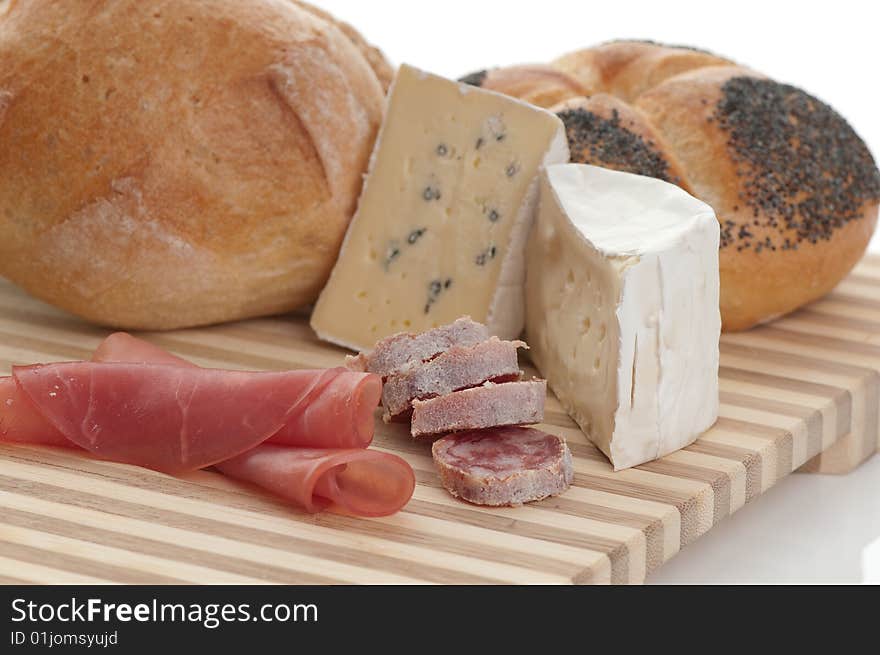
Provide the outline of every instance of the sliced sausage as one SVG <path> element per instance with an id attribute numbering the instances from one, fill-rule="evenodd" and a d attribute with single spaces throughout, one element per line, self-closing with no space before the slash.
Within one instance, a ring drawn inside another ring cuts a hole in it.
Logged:
<path id="1" fill-rule="evenodd" d="M 533 424 L 543 421 L 546 390 L 546 380 L 532 380 L 499 384 L 488 382 L 480 386 L 454 392 L 426 400 L 414 400 L 410 434 L 415 437 L 499 426 Z"/>
<path id="2" fill-rule="evenodd" d="M 570 487 L 573 477 L 572 457 L 563 438 L 532 428 L 502 427 L 493 429 L 457 433 L 440 439 L 433 444 L 432 452 L 443 486 L 453 495 L 475 504 L 495 506 L 514 506 L 560 494 Z"/>
<path id="3" fill-rule="evenodd" d="M 412 401 L 436 397 L 455 391 L 480 385 L 487 381 L 498 383 L 518 380 L 521 376 L 516 349 L 528 347 L 522 341 L 503 341 L 494 337 L 484 342 L 467 346 L 454 346 L 444 353 L 427 362 L 412 364 L 396 374 L 389 376 L 383 389 L 382 400 L 385 411 L 383 418 L 387 423 L 397 417 L 407 416 L 412 408 Z"/>
<path id="4" fill-rule="evenodd" d="M 473 345 L 489 339 L 488 328 L 466 316 L 451 323 L 420 334 L 400 333 L 390 336 L 378 342 L 372 351 L 347 358 L 346 365 L 350 370 L 374 373 L 386 377 L 399 371 L 409 363 L 427 361 L 457 345 Z"/>

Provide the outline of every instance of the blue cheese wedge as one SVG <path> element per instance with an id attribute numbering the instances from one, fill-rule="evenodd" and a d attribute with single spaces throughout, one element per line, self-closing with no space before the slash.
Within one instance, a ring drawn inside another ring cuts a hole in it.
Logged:
<path id="1" fill-rule="evenodd" d="M 374 150 L 359 205 L 346 236 L 338 260 L 314 310 L 310 323 L 320 338 L 354 349 L 362 349 L 391 334 L 403 331 L 420 332 L 451 322 L 464 314 L 487 325 L 490 333 L 507 339 L 519 336 L 524 324 L 524 247 L 535 212 L 539 171 L 544 165 L 569 161 L 564 125 L 554 114 L 509 97 L 438 77 L 405 65 L 400 68 L 391 91 L 387 113 Z"/>
<path id="2" fill-rule="evenodd" d="M 644 463 L 688 445 L 717 420 L 720 322 L 719 301 L 719 225 L 712 208 L 673 185 L 655 179 L 579 164 L 549 166 L 542 180 L 540 206 L 527 251 L 527 336 L 533 359 L 568 413 L 618 470 Z"/>

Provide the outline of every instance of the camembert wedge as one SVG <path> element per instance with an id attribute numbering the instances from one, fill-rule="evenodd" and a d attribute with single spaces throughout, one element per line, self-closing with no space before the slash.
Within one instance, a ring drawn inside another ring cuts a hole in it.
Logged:
<path id="1" fill-rule="evenodd" d="M 719 304 L 719 225 L 712 208 L 675 186 L 655 179 L 579 164 L 552 165 L 542 177 L 540 207 L 527 251 L 527 336 L 533 359 L 568 413 L 611 461 L 615 469 L 628 468 L 659 457 L 690 444 L 717 420 L 720 321 Z"/>

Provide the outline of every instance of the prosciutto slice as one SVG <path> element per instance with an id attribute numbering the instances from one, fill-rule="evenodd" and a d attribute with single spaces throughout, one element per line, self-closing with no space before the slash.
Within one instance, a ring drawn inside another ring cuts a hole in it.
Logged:
<path id="1" fill-rule="evenodd" d="M 303 405 L 301 411 L 289 416 L 282 426 L 269 438 L 270 443 L 317 448 L 366 448 L 371 443 L 375 427 L 373 411 L 381 395 L 382 385 L 377 375 L 364 376 L 343 374 L 345 369 L 331 369 L 336 373 L 317 380 L 311 396 Z M 168 365 L 192 368 L 197 368 L 195 364 L 174 355 L 148 342 L 136 338 L 126 333 L 115 333 L 106 338 L 93 355 L 92 362 L 130 362 Z"/>
<path id="2" fill-rule="evenodd" d="M 13 368 L 13 379 L 47 421 L 70 441 L 102 458 L 175 474 L 206 467 L 239 454 L 264 442 L 290 421 L 297 422 L 310 405 L 318 405 L 330 421 L 344 413 L 352 398 L 322 393 L 331 377 L 350 374 L 341 369 L 322 371 L 297 371 L 258 373 L 207 369 L 163 364 L 74 362 Z M 338 430 L 351 429 L 340 424 Z"/>
<path id="3" fill-rule="evenodd" d="M 0 441 L 69 447 L 75 446 L 45 418 L 22 390 L 18 386 L 12 377 L 0 377 Z"/>
<path id="4" fill-rule="evenodd" d="M 125 332 L 116 332 L 105 338 L 94 352 L 91 361 L 112 363 L 113 362 L 161 364 L 194 368 L 197 366 L 189 361 L 173 354 L 149 342 L 136 338 Z"/>
<path id="5" fill-rule="evenodd" d="M 224 474 L 256 484 L 314 512 L 329 508 L 360 516 L 382 516 L 396 512 L 408 502 L 415 485 L 413 470 L 404 460 L 393 455 L 365 449 L 373 437 L 373 413 L 382 390 L 379 376 L 341 369 L 257 373 L 200 368 L 153 345 L 120 332 L 109 337 L 97 349 L 91 361 L 14 368 L 12 377 L 0 379 L 0 436 L 2 440 L 56 445 L 79 446 L 102 458 L 142 466 L 173 474 L 213 465 Z"/>
<path id="6" fill-rule="evenodd" d="M 266 444 L 216 465 L 217 469 L 231 477 L 251 482 L 303 507 L 311 513 L 332 507 L 337 511 L 359 516 L 373 517 L 390 515 L 401 509 L 413 494 L 415 481 L 412 469 L 403 459 L 387 453 L 364 449 L 326 449 L 292 448 Z"/>

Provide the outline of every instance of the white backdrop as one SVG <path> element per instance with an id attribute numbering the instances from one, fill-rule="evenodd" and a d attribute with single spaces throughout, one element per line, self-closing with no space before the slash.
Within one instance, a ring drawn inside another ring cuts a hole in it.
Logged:
<path id="1" fill-rule="evenodd" d="M 833 106 L 850 121 L 877 157 L 880 152 L 880 87 L 878 83 L 877 24 L 880 6 L 875 0 L 820 2 L 783 2 L 743 0 L 715 4 L 706 0 L 627 0 L 610 2 L 549 0 L 518 2 L 511 0 L 311 0 L 356 27 L 395 63 L 406 62 L 453 78 L 474 70 L 500 65 L 548 61 L 565 52 L 616 38 L 640 38 L 702 47 L 752 67 L 781 81 L 797 85 Z M 880 238 L 875 238 L 871 248 L 880 253 Z"/>

